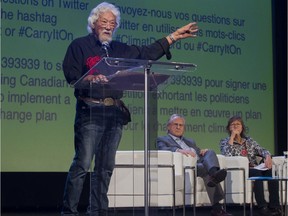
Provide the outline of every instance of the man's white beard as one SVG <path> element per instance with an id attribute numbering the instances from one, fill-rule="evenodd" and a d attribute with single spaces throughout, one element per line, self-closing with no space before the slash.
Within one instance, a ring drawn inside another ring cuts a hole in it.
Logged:
<path id="1" fill-rule="evenodd" d="M 102 44 L 104 41 L 107 41 L 109 44 L 112 40 L 112 36 L 109 36 L 104 33 L 102 34 L 100 34 L 99 36 L 99 40 Z M 114 33 L 110 34 L 113 35 L 113 34 Z"/>

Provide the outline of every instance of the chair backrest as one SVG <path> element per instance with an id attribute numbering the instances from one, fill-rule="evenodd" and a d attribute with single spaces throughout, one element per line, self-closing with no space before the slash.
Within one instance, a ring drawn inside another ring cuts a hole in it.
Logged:
<path id="1" fill-rule="evenodd" d="M 109 206 L 114 207 L 135 207 L 144 205 L 144 179 L 145 151 L 117 151 L 116 156 L 116 166 L 112 175 L 108 193 L 109 201 Z M 148 153 L 148 160 L 150 167 L 148 171 L 150 184 L 149 185 L 149 190 L 152 195 L 150 200 L 153 205 L 168 206 L 173 206 L 173 199 L 174 189 L 175 187 L 177 197 L 176 202 L 177 205 L 183 205 L 182 197 L 183 185 L 183 165 L 182 154 L 169 151 L 159 151 L 155 150 Z"/>

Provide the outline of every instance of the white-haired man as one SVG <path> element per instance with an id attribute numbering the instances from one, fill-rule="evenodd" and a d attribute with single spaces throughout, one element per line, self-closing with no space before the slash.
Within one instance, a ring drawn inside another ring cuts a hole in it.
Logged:
<path id="1" fill-rule="evenodd" d="M 115 165 L 115 156 L 122 134 L 123 125 L 127 124 L 130 120 L 129 112 L 122 112 L 125 110 L 124 103 L 120 100 L 124 92 L 117 90 L 112 90 L 102 84 L 109 82 L 105 75 L 100 72 L 97 74 L 91 74 L 86 77 L 86 81 L 99 85 L 99 88 L 93 88 L 93 91 L 81 89 L 75 89 L 74 94 L 77 100 L 76 109 L 76 114 L 74 126 L 74 141 L 75 155 L 68 173 L 64 193 L 64 199 L 61 215 L 78 215 L 77 209 L 85 178 L 94 157 L 95 162 L 93 171 L 91 175 L 91 183 L 90 202 L 87 212 L 90 216 L 107 215 L 108 205 L 108 200 L 107 193 L 111 176 Z M 158 40 L 150 45 L 144 46 L 129 45 L 113 40 L 113 35 L 120 24 L 120 10 L 112 4 L 104 2 L 97 6 L 92 10 L 88 19 L 88 35 L 72 41 L 67 50 L 63 63 L 63 69 L 65 77 L 68 83 L 74 83 L 81 77 L 103 57 L 106 57 L 109 53 L 109 57 L 154 60 L 158 59 L 165 55 L 168 59 L 172 58 L 169 49 L 170 45 L 178 40 L 191 37 L 195 37 L 198 30 L 196 23 L 190 23 L 178 29 L 169 35 Z M 103 49 L 103 44 L 106 44 L 105 49 Z M 105 103 L 108 99 L 109 103 Z"/>
<path id="2" fill-rule="evenodd" d="M 222 188 L 219 183 L 226 178 L 227 172 L 225 169 L 220 169 L 219 162 L 216 154 L 213 150 L 205 149 L 201 149 L 197 146 L 195 140 L 184 137 L 185 127 L 185 121 L 184 117 L 178 114 L 173 114 L 169 119 L 167 125 L 168 134 L 166 136 L 158 137 L 157 140 L 157 148 L 160 150 L 168 150 L 174 152 L 179 152 L 187 156 L 197 157 L 197 175 L 203 178 L 210 201 L 212 205 L 211 216 L 231 216 L 231 214 L 227 213 L 219 202 L 224 198 L 224 193 Z"/>

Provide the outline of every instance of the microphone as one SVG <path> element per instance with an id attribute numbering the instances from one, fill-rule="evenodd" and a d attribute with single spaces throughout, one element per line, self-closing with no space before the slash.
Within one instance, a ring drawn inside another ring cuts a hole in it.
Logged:
<path id="1" fill-rule="evenodd" d="M 108 48 L 110 47 L 109 42 L 105 41 L 102 42 L 102 47 L 105 51 L 106 55 L 106 57 L 109 57 Z"/>

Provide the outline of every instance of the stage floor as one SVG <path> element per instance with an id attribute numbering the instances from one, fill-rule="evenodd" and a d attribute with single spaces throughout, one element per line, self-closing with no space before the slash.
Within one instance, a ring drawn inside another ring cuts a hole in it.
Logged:
<path id="1" fill-rule="evenodd" d="M 41 210 L 27 210 L 23 211 L 19 210 L 15 211 L 11 210 L 6 210 L 0 215 L 5 216 L 57 216 L 55 215 L 60 216 L 60 211 L 46 210 L 47 211 Z M 109 211 L 109 216 L 143 216 L 145 215 L 143 210 L 138 210 L 140 209 L 135 210 L 131 209 L 127 209 L 125 210 L 113 210 Z M 234 216 L 242 216 L 244 215 L 242 206 L 228 206 L 226 211 L 230 213 Z M 153 215 L 162 216 L 172 216 L 172 209 L 158 209 L 154 211 L 152 211 L 150 215 L 155 216 Z M 209 216 L 211 208 L 209 207 L 197 207 L 196 210 L 196 215 L 199 216 Z M 193 208 L 188 207 L 187 209 L 186 207 L 186 216 L 193 216 Z M 176 209 L 176 216 L 182 216 L 183 214 L 183 210 L 181 209 Z M 249 206 L 246 206 L 246 215 L 249 216 L 250 210 Z M 84 209 L 82 212 L 81 210 L 79 216 L 88 216 L 86 215 Z M 253 212 L 253 215 L 257 216 L 257 208 L 255 208 Z"/>

